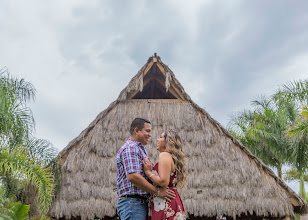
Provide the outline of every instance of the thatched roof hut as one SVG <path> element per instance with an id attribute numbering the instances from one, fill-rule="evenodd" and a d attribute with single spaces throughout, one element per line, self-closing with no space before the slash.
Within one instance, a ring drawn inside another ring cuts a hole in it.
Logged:
<path id="1" fill-rule="evenodd" d="M 132 120 L 136 117 L 146 117 L 152 122 L 152 139 L 147 147 L 148 152 L 153 161 L 157 161 L 158 155 L 155 145 L 156 139 L 165 129 L 174 129 L 179 132 L 185 143 L 185 152 L 188 172 L 187 189 L 180 191 L 185 208 L 191 219 L 210 219 L 222 215 L 235 219 L 280 219 L 292 217 L 295 212 L 304 214 L 307 210 L 307 203 L 295 193 L 262 162 L 247 149 L 205 111 L 193 102 L 168 66 L 167 67 L 155 53 L 131 80 L 127 86 L 120 94 L 117 100 L 111 103 L 109 107 L 98 115 L 95 120 L 62 150 L 59 155 L 63 170 L 62 186 L 50 211 L 50 215 L 58 219 L 79 219 L 108 218 L 116 215 L 116 158 L 116 153 L 129 136 L 129 127 Z"/>

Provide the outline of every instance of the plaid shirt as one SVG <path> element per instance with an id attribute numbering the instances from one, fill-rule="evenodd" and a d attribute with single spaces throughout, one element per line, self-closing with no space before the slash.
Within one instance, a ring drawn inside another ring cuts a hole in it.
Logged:
<path id="1" fill-rule="evenodd" d="M 118 197 L 135 194 L 142 195 L 146 195 L 149 193 L 138 188 L 134 185 L 127 179 L 126 175 L 132 173 L 138 173 L 142 175 L 145 179 L 149 181 L 145 174 L 143 170 L 143 163 L 142 165 L 143 158 L 149 159 L 148 154 L 145 148 L 142 143 L 135 141 L 131 139 L 127 139 L 126 143 L 121 147 L 117 154 L 116 163 L 117 161 L 117 193 Z"/>

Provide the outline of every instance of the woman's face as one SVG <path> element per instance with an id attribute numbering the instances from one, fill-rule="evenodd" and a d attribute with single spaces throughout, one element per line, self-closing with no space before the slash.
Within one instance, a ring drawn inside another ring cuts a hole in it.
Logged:
<path id="1" fill-rule="evenodd" d="M 166 144 L 165 139 L 164 137 L 165 133 L 160 134 L 162 135 L 157 139 L 157 149 L 159 152 L 163 152 L 166 151 Z"/>

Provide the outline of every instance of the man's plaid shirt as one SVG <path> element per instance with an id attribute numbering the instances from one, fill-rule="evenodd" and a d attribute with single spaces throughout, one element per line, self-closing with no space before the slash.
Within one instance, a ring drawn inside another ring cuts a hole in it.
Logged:
<path id="1" fill-rule="evenodd" d="M 149 181 L 145 174 L 143 170 L 143 165 L 142 161 L 146 158 L 150 160 L 147 152 L 145 148 L 142 143 L 135 141 L 131 139 L 127 139 L 126 143 L 121 147 L 117 154 L 116 163 L 117 161 L 117 193 L 118 197 L 135 194 L 142 195 L 146 195 L 149 193 L 138 188 L 134 185 L 127 179 L 126 175 L 132 173 L 138 173 L 144 177 L 145 179 Z"/>

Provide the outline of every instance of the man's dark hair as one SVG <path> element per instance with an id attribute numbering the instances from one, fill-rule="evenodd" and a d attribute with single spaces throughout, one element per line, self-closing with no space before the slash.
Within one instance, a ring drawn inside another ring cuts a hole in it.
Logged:
<path id="1" fill-rule="evenodd" d="M 138 118 L 140 117 L 136 118 L 132 121 L 130 128 L 130 134 L 133 135 L 135 127 L 136 128 L 139 128 L 137 129 L 142 130 L 144 127 L 144 123 L 146 123 L 151 124 L 151 123 L 148 119 L 142 118 Z"/>

